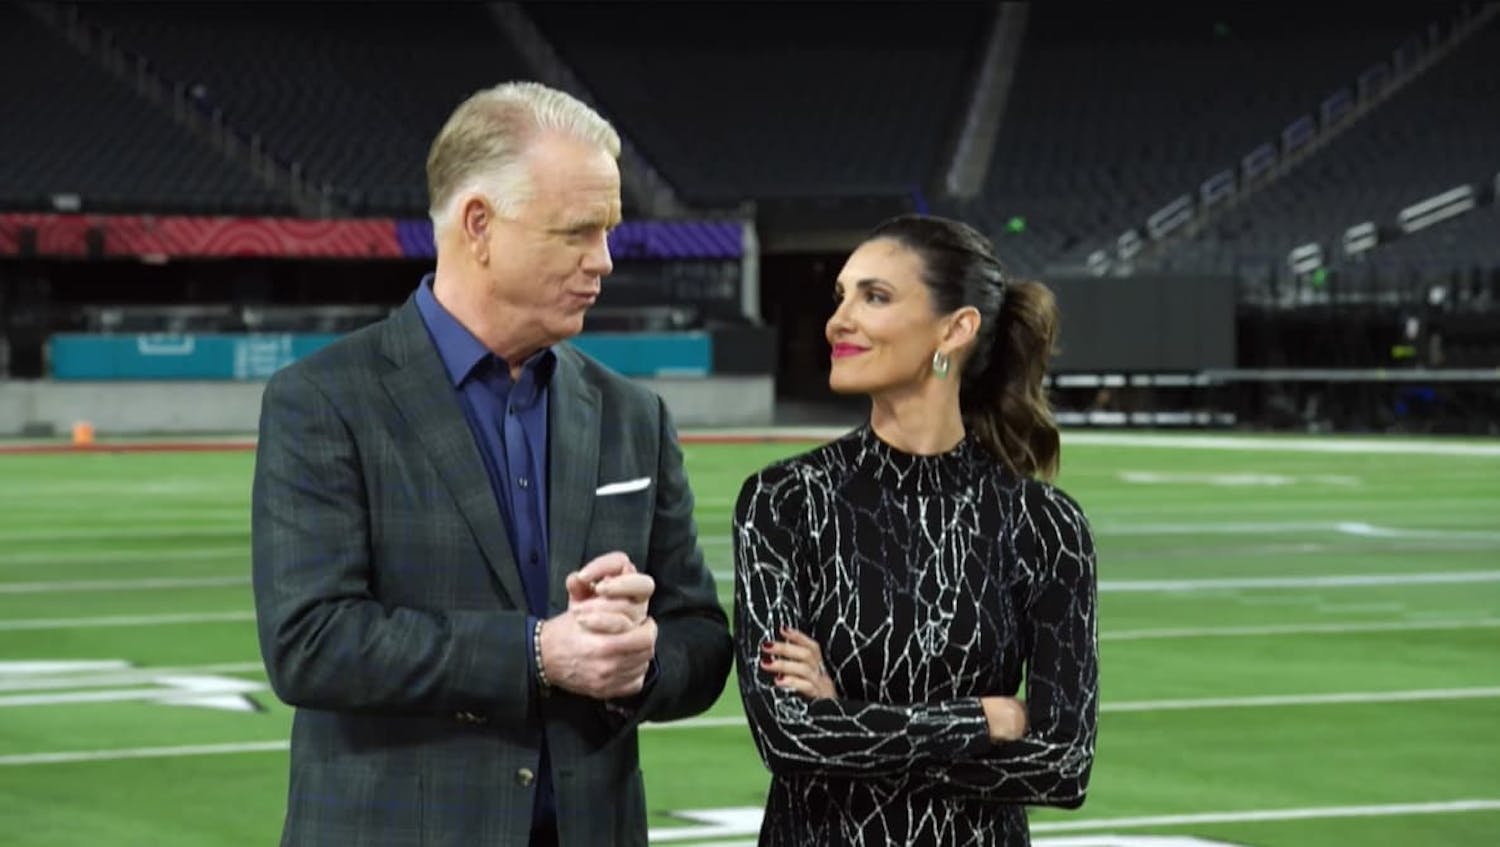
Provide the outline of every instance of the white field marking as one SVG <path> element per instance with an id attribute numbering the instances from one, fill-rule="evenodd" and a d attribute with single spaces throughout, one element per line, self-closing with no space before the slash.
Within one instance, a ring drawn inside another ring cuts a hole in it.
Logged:
<path id="1" fill-rule="evenodd" d="M 1319 603 L 1315 608 L 1320 612 L 1327 614 L 1356 614 L 1379 613 L 1400 613 L 1406 609 L 1406 604 L 1402 603 L 1390 602 L 1386 603 L 1347 603 L 1343 604 L 1329 603 Z"/>
<path id="2" fill-rule="evenodd" d="M 666 723 L 643 723 L 639 727 L 642 731 L 661 731 L 685 729 L 699 729 L 747 726 L 745 717 L 741 715 L 701 717 Z"/>
<path id="3" fill-rule="evenodd" d="M 1231 823 L 1272 822 L 1296 820 L 1384 817 L 1492 811 L 1500 810 L 1500 799 L 1465 799 L 1439 802 L 1207 812 L 1177 815 L 1162 815 L 1037 822 L 1029 824 L 1032 833 L 1045 833 L 1186 826 Z M 674 814 L 700 825 L 651 829 L 647 837 L 652 844 L 693 842 L 682 847 L 754 847 L 755 841 L 704 841 L 708 837 L 731 837 L 758 834 L 763 814 L 761 806 L 680 811 Z M 1038 847 L 1108 847 L 1114 845 L 1137 847 L 1192 847 L 1219 843 L 1188 837 L 1164 836 L 1146 839 L 1106 838 L 1043 838 L 1032 841 Z"/>
<path id="4" fill-rule="evenodd" d="M 1285 593 L 1281 594 L 1261 595 L 1252 594 L 1236 596 L 1236 600 L 1239 604 L 1247 606 L 1307 606 L 1315 609 L 1324 602 L 1322 595 L 1313 593 Z"/>
<path id="5" fill-rule="evenodd" d="M 1500 443 L 1492 441 L 1458 442 L 1432 439 L 1424 440 L 1402 438 L 1288 437 L 1282 438 L 1164 433 L 1107 432 L 1068 428 L 1061 432 L 1062 445 L 1123 446 L 1156 448 L 1283 452 L 1436 455 L 1500 457 Z M 684 430 L 681 434 L 685 443 L 697 447 L 693 440 L 696 436 L 735 435 L 757 438 L 801 438 L 809 441 L 826 442 L 843 436 L 855 427 L 851 426 L 740 429 L 728 430 Z"/>
<path id="6" fill-rule="evenodd" d="M 248 561 L 250 554 L 250 545 L 247 537 L 246 543 L 232 546 L 196 547 L 186 549 L 105 551 L 58 553 L 54 551 L 40 551 L 7 554 L 0 557 L 0 565 L 59 564 L 79 564 L 196 559 L 221 559 L 240 555 Z"/>
<path id="7" fill-rule="evenodd" d="M 1417 441 L 1397 439 L 1303 438 L 1269 438 L 1199 435 L 1160 435 L 1065 431 L 1061 438 L 1062 445 L 1119 446 L 1154 448 L 1281 452 L 1302 452 L 1363 455 L 1372 454 L 1438 455 L 1500 458 L 1500 442 L 1458 443 L 1435 441 Z"/>
<path id="8" fill-rule="evenodd" d="M 1500 698 L 1500 688 L 1489 688 L 1329 695 L 1301 695 L 1277 698 L 1250 698 L 1178 701 L 1130 702 L 1100 705 L 1101 712 L 1160 710 L 1162 703 L 1202 703 L 1198 706 L 1177 705 L 1164 708 L 1252 708 L 1341 703 L 1414 702 L 1420 700 L 1447 700 L 1485 698 Z M 287 741 L 258 742 L 37 753 L 0 756 L 0 766 L 10 766 L 141 758 L 168 758 L 185 756 L 284 751 L 289 746 Z M 687 729 L 746 725 L 743 716 L 721 716 L 686 720 L 665 724 L 642 724 L 641 730 Z M 1098 828 L 1116 825 L 1111 821 L 1100 821 Z M 1492 802 L 1500 809 L 1500 800 L 1480 802 Z"/>
<path id="9" fill-rule="evenodd" d="M 1351 496 L 1301 501 L 1291 507 L 1282 499 L 1271 500 L 1222 498 L 1202 498 L 1175 500 L 1169 505 L 1140 506 L 1112 499 L 1087 503 L 1091 516 L 1107 516 L 1112 519 L 1140 519 L 1146 521 L 1159 519 L 1166 512 L 1175 515 L 1203 515 L 1233 520 L 1253 513 L 1268 512 L 1281 515 L 1290 510 L 1309 515 L 1331 512 L 1347 520 L 1349 515 L 1363 516 L 1374 513 L 1398 515 L 1403 520 L 1414 514 L 1432 514 L 1448 518 L 1454 510 L 1477 510 L 1500 504 L 1500 497 L 1471 496 L 1427 497 L 1407 503 L 1392 500 L 1389 496 L 1355 497 Z"/>
<path id="10" fill-rule="evenodd" d="M 1461 618 L 1476 619 L 1482 616 L 1481 611 L 1470 609 L 1439 609 L 1435 610 L 1428 610 L 1408 611 L 1403 617 L 1415 621 L 1452 620 Z"/>
<path id="11" fill-rule="evenodd" d="M 95 617 L 0 620 L 0 631 L 107 628 L 242 622 L 253 621 L 256 617 L 254 611 L 232 611 L 226 612 L 137 615 Z"/>
<path id="12" fill-rule="evenodd" d="M 1292 820 L 1402 816 L 1500 810 L 1500 799 L 1463 799 L 1453 801 L 1355 806 L 1292 808 L 1284 809 L 1210 812 L 1179 815 L 1164 815 L 1032 823 L 1031 830 L 1037 832 L 1061 832 L 1106 829 L 1130 829 L 1207 824 L 1285 821 Z"/>
<path id="13" fill-rule="evenodd" d="M 1300 534 L 1323 535 L 1347 535 L 1388 539 L 1434 540 L 1500 543 L 1500 531 L 1452 529 L 1417 529 L 1377 526 L 1362 522 L 1342 521 L 1228 522 L 1190 523 L 1137 523 L 1110 519 L 1091 524 L 1094 535 L 1102 537 L 1196 535 L 1250 535 L 1254 536 Z M 735 540 L 727 535 L 701 535 L 698 542 L 706 548 L 732 547 Z M 1277 504 L 1279 508 L 1285 508 L 1284 504 Z"/>
<path id="14" fill-rule="evenodd" d="M 180 538 L 215 537 L 242 535 L 248 540 L 250 536 L 250 529 L 246 515 L 240 515 L 238 521 L 226 523 L 219 527 L 201 525 L 188 527 L 166 525 L 156 526 L 134 526 L 113 528 L 100 526 L 60 529 L 0 530 L 0 542 L 47 542 L 84 540 L 159 539 L 170 540 Z M 198 515 L 186 515 L 181 519 L 198 521 Z"/>
<path id="15" fill-rule="evenodd" d="M 1217 578 L 1166 580 L 1124 580 L 1100 581 L 1097 589 L 1102 593 L 1145 592 L 1187 592 L 1256 589 L 1311 588 L 1348 588 L 1359 587 L 1481 583 L 1500 582 L 1500 571 L 1459 571 L 1426 573 L 1326 575 L 1295 577 Z"/>
<path id="16" fill-rule="evenodd" d="M 1116 473 L 1121 482 L 1137 484 L 1205 485 L 1223 487 L 1284 487 L 1310 483 L 1321 485 L 1341 487 L 1358 487 L 1364 483 L 1360 478 L 1346 475 L 1313 475 L 1301 476 L 1255 472 L 1227 472 L 1221 473 L 1123 470 Z"/>
<path id="17" fill-rule="evenodd" d="M 1336 533 L 1338 524 L 1328 521 L 1242 522 L 1158 523 L 1116 522 L 1111 520 L 1093 523 L 1091 527 L 1096 535 L 1105 536 L 1203 535 L 1217 534 L 1236 535 L 1284 535 L 1292 533 L 1325 534 Z"/>
<path id="18" fill-rule="evenodd" d="M 1500 698 L 1500 686 L 1475 688 L 1427 689 L 1396 691 L 1358 692 L 1342 692 L 1323 694 L 1254 696 L 1250 697 L 1178 699 L 1105 703 L 1100 704 L 1100 712 L 1119 713 L 1193 710 L 1228 708 L 1264 708 L 1288 706 L 1303 706 L 1445 701 Z"/>
<path id="19" fill-rule="evenodd" d="M 1347 521 L 1224 522 L 1184 523 L 1148 523 L 1126 522 L 1113 518 L 1092 524 L 1094 534 L 1101 536 L 1244 535 L 1330 534 L 1387 539 L 1408 539 L 1461 540 L 1500 543 L 1500 531 L 1453 529 L 1406 528 L 1374 525 L 1365 522 Z"/>
<path id="20" fill-rule="evenodd" d="M 216 482 L 199 480 L 169 480 L 143 481 L 131 479 L 114 481 L 102 480 L 79 480 L 41 481 L 33 479 L 28 482 L 26 487 L 0 492 L 0 499 L 15 499 L 32 500 L 40 496 L 64 494 L 69 495 L 126 495 L 133 498 L 156 495 L 164 496 L 218 494 L 224 491 L 225 486 Z"/>
<path id="21" fill-rule="evenodd" d="M 1054 835 L 1050 837 L 1032 838 L 1032 846 L 1037 847 L 1245 847 L 1240 844 L 1233 844 L 1228 841 L 1211 841 L 1191 835 L 1104 835 Z M 659 831 L 652 829 L 648 842 L 652 844 L 669 844 L 684 843 L 681 847 L 756 847 L 759 841 L 741 838 L 731 841 L 700 841 L 673 837 L 674 829 L 664 828 Z M 758 822 L 755 827 L 748 835 L 760 834 L 760 826 Z M 759 816 L 760 807 L 747 807 Z M 735 829 L 725 832 L 740 832 Z"/>
<path id="22" fill-rule="evenodd" d="M 229 677 L 213 676 L 157 676 L 152 687 L 147 687 L 92 691 L 29 693 L 0 695 L 0 708 L 132 702 L 140 701 L 182 705 L 208 705 L 221 709 L 220 703 L 227 698 L 237 703 L 242 701 L 242 695 L 270 690 L 268 684 Z M 246 703 L 244 708 L 229 707 L 235 710 L 248 710 L 253 707 Z"/>
<path id="23" fill-rule="evenodd" d="M 1106 631 L 1100 633 L 1100 641 L 1122 641 L 1184 639 L 1220 637 L 1251 637 L 1316 634 L 1349 634 L 1410 631 L 1439 631 L 1500 628 L 1500 617 L 1415 621 L 1385 621 L 1338 624 L 1299 624 L 1190 628 L 1171 628 Z"/>
<path id="24" fill-rule="evenodd" d="M 266 671 L 261 662 L 218 663 L 188 666 L 156 667 L 134 667 L 122 660 L 107 662 L 78 662 L 24 663 L 0 662 L 0 692 L 76 689 L 130 685 L 145 683 L 162 676 L 254 673 L 263 677 Z M 23 664 L 57 666 L 49 670 L 24 674 Z"/>
<path id="25" fill-rule="evenodd" d="M 1386 539 L 1397 538 L 1451 540 L 1456 539 L 1465 539 L 1500 542 L 1500 532 L 1453 529 L 1407 529 L 1375 526 L 1364 522 L 1341 522 L 1336 525 L 1339 532 L 1350 535 Z"/>
<path id="26" fill-rule="evenodd" d="M 0 595 L 19 594 L 157 590 L 249 586 L 249 577 L 198 577 L 194 578 L 145 578 L 125 580 L 95 580 L 10 583 L 0 582 Z"/>
<path id="27" fill-rule="evenodd" d="M 692 841 L 701 841 L 705 839 L 756 835 L 759 831 L 763 815 L 763 809 L 757 806 L 686 810 L 672 813 L 676 817 L 695 825 L 649 829 L 648 842 L 652 844 Z"/>
<path id="28" fill-rule="evenodd" d="M 1142 701 L 1103 702 L 1099 708 L 1100 713 L 1123 713 L 1238 708 L 1262 708 L 1340 704 L 1375 704 L 1401 702 L 1424 702 L 1478 699 L 1500 699 L 1500 687 L 1428 689 L 1375 692 L 1338 692 L 1321 694 L 1273 695 L 1227 698 L 1174 699 Z M 641 729 L 663 731 L 746 726 L 744 715 L 693 718 L 661 724 L 649 723 L 641 725 Z"/>
<path id="29" fill-rule="evenodd" d="M 171 758 L 193 756 L 286 751 L 290 746 L 288 740 L 159 747 L 134 748 L 27 754 L 0 756 L 0 766 L 16 766 L 148 758 Z"/>

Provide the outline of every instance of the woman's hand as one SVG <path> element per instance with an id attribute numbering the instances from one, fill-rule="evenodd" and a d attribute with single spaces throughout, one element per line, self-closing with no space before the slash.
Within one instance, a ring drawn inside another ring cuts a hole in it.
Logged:
<path id="1" fill-rule="evenodd" d="M 826 672 L 820 646 L 815 640 L 792 628 L 782 626 L 781 633 L 785 640 L 761 644 L 762 658 L 760 666 L 763 671 L 775 675 L 775 684 L 780 687 L 795 691 L 809 699 L 835 699 L 837 695 L 832 679 Z"/>
<path id="2" fill-rule="evenodd" d="M 991 740 L 997 743 L 1018 740 L 1024 736 L 1028 728 L 1028 718 L 1024 701 L 1018 698 L 993 696 L 981 698 L 981 702 L 989 727 L 989 733 Z"/>

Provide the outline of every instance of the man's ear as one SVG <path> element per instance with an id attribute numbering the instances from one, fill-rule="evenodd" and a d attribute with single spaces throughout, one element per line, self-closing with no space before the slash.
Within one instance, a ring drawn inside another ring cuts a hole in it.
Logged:
<path id="1" fill-rule="evenodd" d="M 482 264 L 487 263 L 489 255 L 490 228 L 494 225 L 495 219 L 494 211 L 486 200 L 478 194 L 472 194 L 463 199 L 460 209 L 460 219 L 461 229 L 466 248 L 477 261 Z"/>

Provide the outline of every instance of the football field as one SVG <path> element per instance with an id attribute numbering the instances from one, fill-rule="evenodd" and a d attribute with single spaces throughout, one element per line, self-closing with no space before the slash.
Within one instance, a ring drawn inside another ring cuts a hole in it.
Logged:
<path id="1" fill-rule="evenodd" d="M 1090 798 L 1078 812 L 1037 811 L 1033 817 L 1036 844 L 1077 847 L 1144 844 L 1310 847 L 1326 845 L 1500 845 L 1500 441 L 1140 435 L 1065 433 L 1061 486 L 1078 499 L 1091 520 L 1099 551 L 1102 693 L 1100 736 Z M 0 843 L 22 847 L 69 845 L 208 847 L 275 844 L 284 803 L 290 711 L 269 693 L 256 646 L 249 578 L 250 451 L 0 455 Z M 751 844 L 768 777 L 749 739 L 732 679 L 721 702 L 699 719 L 645 728 L 641 741 L 654 844 Z M 730 515 L 741 480 L 769 461 L 809 448 L 809 443 L 692 444 L 685 446 L 703 547 L 726 607 L 731 597 Z"/>

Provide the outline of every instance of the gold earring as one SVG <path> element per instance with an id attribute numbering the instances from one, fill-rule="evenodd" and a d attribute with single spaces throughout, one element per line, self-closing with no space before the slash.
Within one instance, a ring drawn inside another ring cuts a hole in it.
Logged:
<path id="1" fill-rule="evenodd" d="M 931 364 L 932 372 L 939 378 L 946 378 L 950 369 L 950 357 L 939 350 L 934 352 Z"/>

